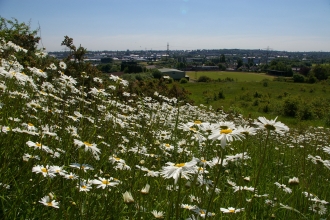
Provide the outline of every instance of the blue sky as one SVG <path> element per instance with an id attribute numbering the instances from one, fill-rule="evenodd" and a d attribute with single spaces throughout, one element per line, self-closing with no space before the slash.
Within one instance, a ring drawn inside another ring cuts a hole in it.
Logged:
<path id="1" fill-rule="evenodd" d="M 66 35 L 74 39 L 74 44 L 78 46 L 80 44 L 89 50 L 166 50 L 168 42 L 170 50 L 221 49 L 264 49 L 268 47 L 274 50 L 297 51 L 330 51 L 330 0 L 0 0 L 0 16 L 7 19 L 15 18 L 22 22 L 30 23 L 34 30 L 40 23 L 42 42 L 43 46 L 49 51 L 61 51 L 65 48 L 60 44 Z"/>

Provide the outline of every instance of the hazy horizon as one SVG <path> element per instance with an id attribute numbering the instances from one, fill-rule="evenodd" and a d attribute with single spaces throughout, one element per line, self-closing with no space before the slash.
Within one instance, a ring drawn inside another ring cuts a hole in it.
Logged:
<path id="1" fill-rule="evenodd" d="M 41 44 L 49 51 L 63 51 L 65 47 L 60 45 L 66 35 L 73 38 L 75 46 L 81 45 L 91 51 L 159 50 L 166 50 L 169 42 L 169 50 L 228 49 L 266 50 L 268 47 L 275 51 L 300 52 L 330 52 L 330 46 L 330 0 L 270 0 L 266 2 L 261 0 L 253 0 L 249 1 L 239 0 L 228 1 L 220 0 L 98 0 L 91 1 L 85 0 L 49 0 L 45 1 L 39 0 L 0 0 L 0 16 L 7 19 L 16 18 L 20 22 L 30 23 L 32 30 L 40 26 L 41 30 L 38 34 L 42 39 Z"/>

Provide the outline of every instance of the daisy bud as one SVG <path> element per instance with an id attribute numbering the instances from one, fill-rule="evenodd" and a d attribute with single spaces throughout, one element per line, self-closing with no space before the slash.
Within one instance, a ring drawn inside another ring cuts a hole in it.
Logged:
<path id="1" fill-rule="evenodd" d="M 298 185 L 299 183 L 299 179 L 296 177 L 292 177 L 294 178 L 289 179 L 288 183 L 290 184 L 288 185 Z"/>
<path id="2" fill-rule="evenodd" d="M 124 193 L 123 194 L 123 198 L 125 203 L 130 204 L 130 203 L 134 203 L 134 200 L 131 193 L 127 191 Z"/>
<path id="3" fill-rule="evenodd" d="M 150 189 L 150 185 L 149 184 L 145 184 L 147 185 L 143 188 L 142 187 L 141 193 L 144 194 L 148 194 Z"/>

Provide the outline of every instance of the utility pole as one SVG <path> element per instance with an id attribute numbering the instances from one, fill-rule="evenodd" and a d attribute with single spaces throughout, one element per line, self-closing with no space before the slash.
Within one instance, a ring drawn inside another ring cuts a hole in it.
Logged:
<path id="1" fill-rule="evenodd" d="M 167 43 L 167 53 L 166 60 L 168 60 L 169 54 L 169 43 Z"/>
<path id="2" fill-rule="evenodd" d="M 268 65 L 269 51 L 270 50 L 272 50 L 272 48 L 269 48 L 269 46 L 266 48 L 264 49 L 267 49 L 266 56 L 266 65 Z"/>

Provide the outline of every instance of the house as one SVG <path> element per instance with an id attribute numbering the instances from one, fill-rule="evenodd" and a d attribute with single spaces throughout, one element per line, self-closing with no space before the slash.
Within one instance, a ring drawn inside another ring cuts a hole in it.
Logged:
<path id="1" fill-rule="evenodd" d="M 174 79 L 175 80 L 180 80 L 181 78 L 185 78 L 189 79 L 189 76 L 186 76 L 185 72 L 183 71 L 182 71 L 175 69 L 165 68 L 160 69 L 159 70 L 163 75 L 164 76 L 168 76 Z"/>

